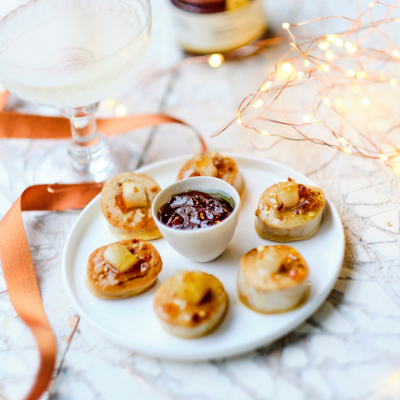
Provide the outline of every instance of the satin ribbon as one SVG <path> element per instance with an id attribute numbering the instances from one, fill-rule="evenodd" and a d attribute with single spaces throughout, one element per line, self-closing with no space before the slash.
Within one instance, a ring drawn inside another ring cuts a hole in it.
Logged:
<path id="1" fill-rule="evenodd" d="M 3 272 L 10 300 L 16 312 L 32 331 L 38 346 L 40 357 L 40 364 L 38 373 L 33 387 L 26 398 L 28 400 L 38 400 L 46 390 L 52 378 L 56 360 L 56 341 L 51 327 L 45 314 L 28 243 L 25 233 L 21 212 L 26 211 L 78 209 L 83 208 L 100 192 L 102 184 L 96 183 L 85 183 L 70 185 L 40 185 L 28 187 L 14 204 L 0 223 L 0 254 Z"/>
<path id="2" fill-rule="evenodd" d="M 19 139 L 67 139 L 71 138 L 71 134 L 69 121 L 65 118 L 61 117 L 54 117 L 42 116 L 3 111 L 7 100 L 8 93 L 3 91 L 0 95 L 0 129 L 0 138 Z M 164 114 L 143 114 L 107 119 L 96 119 L 97 125 L 100 132 L 107 137 L 126 132 L 132 130 L 150 126 L 155 126 L 168 123 L 174 123 L 184 125 L 193 130 L 197 137 L 200 143 L 202 151 L 206 151 L 207 147 L 202 137 L 194 128 L 183 121 Z"/>
<path id="3" fill-rule="evenodd" d="M 47 389 L 52 379 L 57 353 L 55 337 L 45 313 L 23 224 L 22 211 L 54 211 L 84 208 L 100 191 L 103 184 L 95 183 L 65 185 L 39 185 L 28 187 L 0 222 L 0 256 L 4 276 L 10 300 L 16 312 L 33 333 L 38 346 L 40 357 L 40 364 L 35 383 L 25 400 L 38 400 Z M 3 111 L 7 100 L 8 93 L 3 91 L 0 95 L 0 138 L 55 139 L 66 139 L 71 137 L 69 122 L 64 118 L 27 115 Z M 157 115 L 139 115 L 110 119 L 97 119 L 99 130 L 106 136 L 110 136 L 146 126 L 153 126 L 165 123 L 175 123 L 187 125 L 182 121 L 162 114 Z M 200 134 L 195 131 L 200 142 L 202 151 L 206 151 L 206 146 Z"/>

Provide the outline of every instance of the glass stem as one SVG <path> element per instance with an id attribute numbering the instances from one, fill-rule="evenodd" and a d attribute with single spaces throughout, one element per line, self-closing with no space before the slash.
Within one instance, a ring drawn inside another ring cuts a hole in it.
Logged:
<path id="1" fill-rule="evenodd" d="M 99 108 L 99 102 L 87 106 L 62 109 L 61 112 L 63 116 L 69 119 L 72 133 L 72 139 L 69 144 L 68 148 L 68 152 L 71 157 L 73 168 L 81 175 L 87 175 L 87 179 L 99 181 L 103 179 L 103 175 L 107 175 L 106 171 L 110 169 L 111 163 L 107 144 L 103 136 L 97 130 L 95 115 Z"/>

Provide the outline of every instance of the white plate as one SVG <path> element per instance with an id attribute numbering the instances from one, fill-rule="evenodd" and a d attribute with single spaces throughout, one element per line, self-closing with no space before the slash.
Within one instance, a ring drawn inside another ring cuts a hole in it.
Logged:
<path id="1" fill-rule="evenodd" d="M 313 184 L 308 178 L 285 166 L 264 159 L 232 154 L 245 180 L 245 187 L 242 197 L 242 209 L 235 235 L 227 250 L 217 259 L 208 263 L 196 263 L 185 258 L 173 250 L 164 239 L 152 241 L 163 259 L 163 269 L 159 276 L 159 283 L 149 291 L 139 296 L 121 300 L 102 300 L 91 295 L 85 287 L 84 280 L 88 257 L 96 248 L 116 241 L 109 231 L 100 207 L 100 195 L 93 199 L 83 211 L 71 230 L 66 242 L 63 254 L 63 278 L 69 295 L 79 314 L 110 339 L 143 354 L 165 358 L 181 360 L 193 360 L 215 359 L 234 355 L 258 348 L 279 338 L 298 326 L 318 309 L 330 292 L 338 276 L 344 256 L 344 233 L 340 217 L 331 202 L 327 199 L 322 225 L 316 235 L 309 240 L 289 243 L 304 256 L 310 268 L 310 294 L 307 301 L 299 308 L 289 312 L 275 315 L 263 315 L 246 308 L 238 299 L 236 285 L 240 256 L 258 245 L 277 243 L 261 239 L 256 233 L 254 227 L 254 213 L 259 197 L 266 188 L 279 181 L 286 181 L 289 176 L 300 183 Z M 217 330 L 205 337 L 193 340 L 178 339 L 163 331 L 153 311 L 153 297 L 159 285 L 174 274 L 177 269 L 201 270 L 214 275 L 222 282 L 228 294 L 230 302 L 229 310 L 224 320 Z M 136 171 L 148 174 L 156 180 L 162 188 L 175 181 L 178 171 L 189 156 L 185 156 L 154 163 Z"/>

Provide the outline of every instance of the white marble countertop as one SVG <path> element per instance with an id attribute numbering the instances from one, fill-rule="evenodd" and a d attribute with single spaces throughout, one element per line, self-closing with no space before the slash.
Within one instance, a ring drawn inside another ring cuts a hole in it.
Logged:
<path id="1" fill-rule="evenodd" d="M 142 356 L 107 341 L 76 314 L 65 293 L 60 271 L 60 256 L 42 266 L 45 261 L 62 253 L 64 241 L 79 212 L 25 213 L 24 222 L 46 312 L 57 338 L 58 356 L 55 378 L 45 398 L 61 400 L 119 399 L 240 400 L 254 399 L 295 400 L 400 399 L 400 271 L 399 220 L 400 180 L 381 163 L 348 156 L 327 148 L 305 143 L 282 142 L 266 153 L 257 153 L 251 146 L 241 126 L 236 124 L 216 139 L 210 139 L 210 134 L 233 117 L 242 98 L 257 87 L 274 64 L 279 49 L 274 48 L 257 56 L 228 63 L 215 70 L 204 64 L 193 65 L 150 81 L 121 90 L 114 98 L 117 105 L 125 105 L 129 113 L 156 112 L 161 110 L 190 122 L 201 131 L 210 149 L 241 152 L 269 158 L 295 168 L 315 181 L 335 204 L 344 223 L 346 238 L 346 254 L 340 277 L 328 298 L 319 311 L 293 332 L 272 344 L 240 357 L 216 362 L 188 363 L 171 362 Z M 66 141 L 1 140 L 0 145 L 0 219 L 26 186 L 37 183 L 61 181 L 67 161 Z M 38 365 L 37 349 L 32 335 L 12 309 L 0 271 L 0 399 L 22 400 L 32 384 Z M 125 170 L 168 157 L 198 151 L 198 145 L 194 135 L 184 127 L 163 126 L 153 129 L 142 129 L 111 139 L 110 147 Z M 183 56 L 174 43 L 164 1 L 153 0 L 154 30 L 150 48 L 138 76 L 179 61 Z M 316 1 L 292 0 L 283 4 L 266 4 L 273 27 L 278 28 L 282 22 L 307 19 L 315 14 Z M 29 105 L 12 96 L 8 107 L 16 110 L 54 115 L 54 111 Z M 50 158 L 55 152 L 61 156 L 59 165 L 51 165 Z M 102 106 L 101 114 L 108 117 L 116 110 Z M 325 15 L 334 14 L 330 4 L 326 4 Z"/>

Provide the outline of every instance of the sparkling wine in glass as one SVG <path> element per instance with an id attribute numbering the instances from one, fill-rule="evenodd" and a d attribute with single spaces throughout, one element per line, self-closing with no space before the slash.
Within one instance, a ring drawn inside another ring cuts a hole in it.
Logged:
<path id="1" fill-rule="evenodd" d="M 72 137 L 68 149 L 75 170 L 86 178 L 100 180 L 104 178 L 112 165 L 106 141 L 97 130 L 94 115 L 99 107 L 99 101 L 108 96 L 129 79 L 140 62 L 148 45 L 151 28 L 151 9 L 149 0 L 33 0 L 17 8 L 0 21 L 0 81 L 8 90 L 24 99 L 40 105 L 60 108 L 64 116 L 70 119 Z"/>

